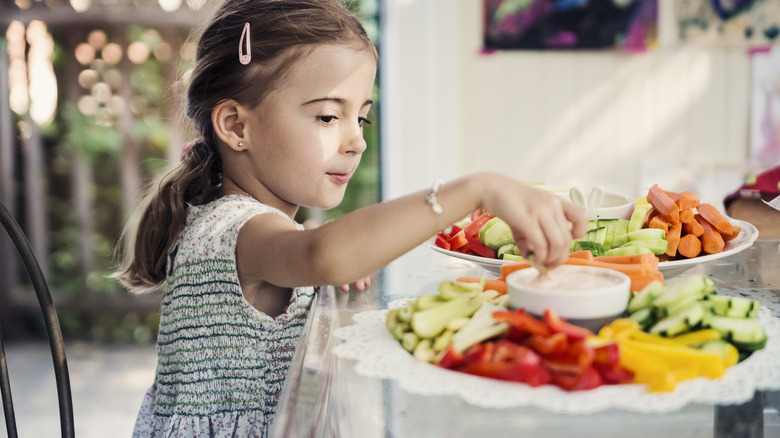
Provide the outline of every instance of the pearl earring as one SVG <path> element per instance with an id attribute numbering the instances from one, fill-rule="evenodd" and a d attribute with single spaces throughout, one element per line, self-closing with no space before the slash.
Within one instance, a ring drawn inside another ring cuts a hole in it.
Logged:
<path id="1" fill-rule="evenodd" d="M 244 146 L 243 142 L 239 142 L 238 145 L 239 147 L 243 147 Z"/>

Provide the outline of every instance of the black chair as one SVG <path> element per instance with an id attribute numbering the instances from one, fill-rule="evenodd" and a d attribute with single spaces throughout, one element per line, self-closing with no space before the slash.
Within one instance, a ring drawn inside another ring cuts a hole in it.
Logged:
<path id="1" fill-rule="evenodd" d="M 4 205 L 0 202 L 0 221 L 12 240 L 26 268 L 37 296 L 43 316 L 52 354 L 58 396 L 60 420 L 62 437 L 74 437 L 74 422 L 71 389 L 63 339 L 57 314 L 45 279 L 37 260 L 27 239 L 20 227 Z M 0 331 L 0 389 L 2 396 L 8 438 L 18 437 L 9 377 L 2 334 Z"/>

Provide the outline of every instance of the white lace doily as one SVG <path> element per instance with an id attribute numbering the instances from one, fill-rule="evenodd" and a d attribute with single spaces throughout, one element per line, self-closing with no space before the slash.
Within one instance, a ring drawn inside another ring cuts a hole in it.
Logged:
<path id="1" fill-rule="evenodd" d="M 614 408 L 630 411 L 652 413 L 675 411 L 690 403 L 718 404 L 725 405 L 742 403 L 752 398 L 756 390 L 780 390 L 780 298 L 765 289 L 743 289 L 738 291 L 720 290 L 718 294 L 748 296 L 761 301 L 758 318 L 766 330 L 768 341 L 765 348 L 752 354 L 748 359 L 728 369 L 725 375 L 718 379 L 698 378 L 678 383 L 675 390 L 667 393 L 648 393 L 644 385 L 632 384 L 602 386 L 593 390 L 566 392 L 553 385 L 545 385 L 535 388 L 519 383 L 496 380 L 444 369 L 431 364 L 418 361 L 401 347 L 384 326 L 388 309 L 358 313 L 353 316 L 356 325 L 341 327 L 335 331 L 335 336 L 345 341 L 334 348 L 334 354 L 340 357 L 357 361 L 354 368 L 358 374 L 369 377 L 395 380 L 407 392 L 420 395 L 454 395 L 475 406 L 490 408 L 507 408 L 523 406 L 533 406 L 560 413 L 583 414 Z M 404 305 L 403 301 L 395 301 L 390 307 Z"/>

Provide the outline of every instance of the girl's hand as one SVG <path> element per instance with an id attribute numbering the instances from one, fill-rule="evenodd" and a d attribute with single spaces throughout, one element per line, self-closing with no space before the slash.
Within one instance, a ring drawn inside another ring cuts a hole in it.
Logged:
<path id="1" fill-rule="evenodd" d="M 362 291 L 369 287 L 371 283 L 371 275 L 361 279 L 355 282 L 354 285 L 355 289 Z M 340 289 L 345 292 L 349 291 L 350 287 L 350 284 L 340 285 Z"/>
<path id="2" fill-rule="evenodd" d="M 482 208 L 493 213 L 510 224 L 518 249 L 524 257 L 533 252 L 535 263 L 550 268 L 563 264 L 567 259 L 572 239 L 582 236 L 587 230 L 587 216 L 585 210 L 558 196 L 503 175 L 489 174 L 490 175 L 478 178 L 483 189 Z"/>

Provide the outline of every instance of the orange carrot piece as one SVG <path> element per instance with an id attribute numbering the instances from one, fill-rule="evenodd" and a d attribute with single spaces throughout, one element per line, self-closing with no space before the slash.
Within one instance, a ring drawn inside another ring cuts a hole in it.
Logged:
<path id="1" fill-rule="evenodd" d="M 484 290 L 495 290 L 502 294 L 506 294 L 508 290 L 506 281 L 502 279 L 485 279 L 485 283 Z M 480 277 L 460 277 L 456 280 L 460 282 L 478 283 L 484 280 Z"/>
<path id="2" fill-rule="evenodd" d="M 685 209 L 681 209 L 679 214 L 680 220 L 680 222 L 687 223 L 691 223 L 694 219 L 694 214 L 695 214 L 692 208 L 687 208 Z"/>
<path id="3" fill-rule="evenodd" d="M 741 227 L 734 225 L 732 225 L 732 229 L 730 232 L 726 233 L 721 233 L 722 236 L 725 242 L 733 239 L 737 237 L 740 233 L 741 231 Z"/>
<path id="4" fill-rule="evenodd" d="M 663 284 L 664 279 L 663 274 L 660 270 L 655 270 L 648 273 L 645 277 L 640 277 L 632 278 L 631 288 L 630 286 L 631 291 L 640 291 L 651 282 L 656 281 Z"/>
<path id="5" fill-rule="evenodd" d="M 700 201 L 699 197 L 691 191 L 684 191 L 679 193 L 680 197 L 676 202 L 681 210 L 687 209 L 691 209 L 695 208 L 699 205 Z"/>
<path id="6" fill-rule="evenodd" d="M 699 223 L 694 214 L 694 217 L 691 222 L 683 222 L 682 229 L 683 233 L 687 234 L 691 234 L 697 237 L 700 237 L 704 231 L 703 226 Z"/>
<path id="7" fill-rule="evenodd" d="M 702 245 L 702 251 L 708 254 L 714 254 L 722 251 L 725 243 L 720 233 L 716 228 L 700 215 L 697 215 L 697 220 L 702 226 L 704 230 L 700 238 Z"/>
<path id="8" fill-rule="evenodd" d="M 697 208 L 698 214 L 708 222 L 717 230 L 722 233 L 732 234 L 733 230 L 733 226 L 727 218 L 711 204 L 705 203 L 701 203 Z"/>
<path id="9" fill-rule="evenodd" d="M 668 232 L 669 226 L 667 221 L 661 217 L 657 215 L 650 219 L 650 220 L 646 226 L 646 228 L 655 228 L 663 230 L 664 232 Z"/>
<path id="10" fill-rule="evenodd" d="M 679 222 L 679 207 L 671 197 L 655 183 L 649 190 L 647 196 L 647 200 L 658 212 L 662 216 L 669 222 Z"/>
<path id="11" fill-rule="evenodd" d="M 567 256 L 570 258 L 580 258 L 588 260 L 593 260 L 594 258 L 593 252 L 589 250 L 579 250 L 581 251 L 576 251 L 572 252 Z"/>
<path id="12" fill-rule="evenodd" d="M 644 253 L 619 256 L 597 256 L 593 259 L 597 261 L 609 263 L 636 264 L 642 264 L 653 267 L 657 267 L 659 262 L 658 257 L 649 251 Z"/>
<path id="13" fill-rule="evenodd" d="M 513 272 L 518 270 L 525 269 L 532 267 L 530 263 L 526 261 L 518 261 L 504 264 L 500 266 L 500 269 L 502 274 L 501 279 L 506 280 L 507 276 Z"/>
<path id="14" fill-rule="evenodd" d="M 677 252 L 677 248 L 681 237 L 682 227 L 682 222 L 671 223 L 669 230 L 666 234 L 666 239 L 668 243 L 668 247 L 665 255 L 672 257 L 676 256 Z"/>
<path id="15" fill-rule="evenodd" d="M 675 192 L 666 190 L 663 190 L 664 193 L 677 203 L 682 196 L 679 192 Z"/>
<path id="16" fill-rule="evenodd" d="M 614 270 L 626 274 L 631 281 L 630 291 L 641 290 L 639 285 L 648 283 L 648 277 L 655 276 L 654 272 L 661 272 L 657 269 L 643 264 L 610 263 L 597 261 L 588 261 L 583 259 L 571 258 L 566 261 L 565 264 L 573 265 L 590 266 L 599 267 Z"/>
<path id="17" fill-rule="evenodd" d="M 701 251 L 702 246 L 701 242 L 698 237 L 692 234 L 686 234 L 681 237 L 678 245 L 677 252 L 682 256 L 688 258 L 692 258 L 698 256 Z"/>
<path id="18" fill-rule="evenodd" d="M 658 213 L 656 209 L 651 206 L 647 211 L 643 220 L 643 223 L 642 228 L 646 228 L 648 227 L 650 222 L 654 217 L 658 216 Z"/>

